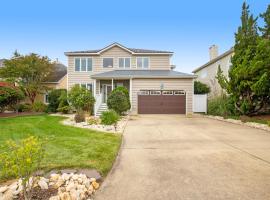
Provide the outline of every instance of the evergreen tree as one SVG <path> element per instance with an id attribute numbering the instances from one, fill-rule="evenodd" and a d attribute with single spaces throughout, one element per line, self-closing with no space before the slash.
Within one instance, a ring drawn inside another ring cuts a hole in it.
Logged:
<path id="1" fill-rule="evenodd" d="M 259 28 L 259 29 L 262 33 L 262 35 L 265 39 L 266 38 L 270 39 L 270 5 L 268 5 L 268 7 L 265 13 L 261 14 L 260 17 L 262 17 L 265 23 L 264 27 Z"/>

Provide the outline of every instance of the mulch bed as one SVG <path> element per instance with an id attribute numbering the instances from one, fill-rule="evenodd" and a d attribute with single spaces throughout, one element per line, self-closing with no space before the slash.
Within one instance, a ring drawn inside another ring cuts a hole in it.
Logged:
<path id="1" fill-rule="evenodd" d="M 43 190 L 38 187 L 34 187 L 36 188 L 33 188 L 32 197 L 33 200 L 47 200 L 51 197 L 57 195 L 58 191 L 59 190 L 52 188 L 47 189 L 49 190 Z M 24 200 L 24 198 L 22 194 L 18 199 L 20 200 Z"/>
<path id="2" fill-rule="evenodd" d="M 39 112 L 20 112 L 18 113 L 14 112 L 12 113 L 0 113 L 0 118 L 7 118 L 11 117 L 24 116 L 39 115 L 43 113 Z"/>

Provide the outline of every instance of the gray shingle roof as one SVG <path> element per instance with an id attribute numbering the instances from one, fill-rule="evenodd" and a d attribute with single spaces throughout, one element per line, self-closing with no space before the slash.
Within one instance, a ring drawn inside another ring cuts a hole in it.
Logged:
<path id="1" fill-rule="evenodd" d="M 66 55 L 79 54 L 97 54 L 102 51 L 106 49 L 114 46 L 118 46 L 127 50 L 131 51 L 132 53 L 141 54 L 141 53 L 144 54 L 173 54 L 173 52 L 169 51 L 153 50 L 146 49 L 130 48 L 124 46 L 118 43 L 113 43 L 101 49 L 91 50 L 79 51 L 75 51 L 65 52 Z"/>
<path id="2" fill-rule="evenodd" d="M 91 76 L 91 78 L 98 79 L 98 78 L 102 79 L 107 78 L 194 78 L 197 76 L 189 74 L 175 71 L 171 70 L 115 70 L 113 71 L 105 72 L 97 74 Z"/>
<path id="3" fill-rule="evenodd" d="M 67 73 L 67 67 L 64 65 L 60 63 L 57 63 L 53 66 L 55 67 L 54 70 L 55 70 L 53 74 L 50 76 L 46 82 L 57 82 L 61 80 Z"/>

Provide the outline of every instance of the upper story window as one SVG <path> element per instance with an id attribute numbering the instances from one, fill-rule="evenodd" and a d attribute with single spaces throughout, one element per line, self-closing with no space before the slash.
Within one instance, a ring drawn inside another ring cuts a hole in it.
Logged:
<path id="1" fill-rule="evenodd" d="M 149 68 L 149 58 L 147 57 L 137 57 L 137 68 L 140 68 L 145 69 Z"/>
<path id="2" fill-rule="evenodd" d="M 130 68 L 131 63 L 130 58 L 119 58 L 119 68 Z"/>
<path id="3" fill-rule="evenodd" d="M 113 58 L 103 58 L 103 68 L 112 68 L 113 66 Z"/>
<path id="4" fill-rule="evenodd" d="M 92 58 L 75 58 L 75 71 L 80 72 L 85 72 L 92 71 Z"/>

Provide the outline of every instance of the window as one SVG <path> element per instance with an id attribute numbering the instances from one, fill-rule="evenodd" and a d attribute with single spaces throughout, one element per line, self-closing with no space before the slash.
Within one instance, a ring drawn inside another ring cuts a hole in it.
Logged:
<path id="1" fill-rule="evenodd" d="M 103 58 L 103 67 L 106 68 L 112 68 L 113 66 L 113 58 Z"/>
<path id="2" fill-rule="evenodd" d="M 117 82 L 116 85 L 116 87 L 123 87 L 123 85 L 124 87 L 123 82 Z"/>
<path id="3" fill-rule="evenodd" d="M 149 95 L 149 91 L 145 90 L 141 90 L 143 91 L 139 91 L 139 95 Z"/>
<path id="4" fill-rule="evenodd" d="M 149 58 L 147 57 L 137 57 L 137 68 L 140 68 L 145 69 L 149 68 Z"/>
<path id="5" fill-rule="evenodd" d="M 83 83 L 79 84 L 81 86 L 79 87 L 85 88 L 91 91 L 92 92 L 93 92 L 93 88 L 92 83 Z"/>
<path id="6" fill-rule="evenodd" d="M 154 91 L 150 91 L 150 95 L 161 95 L 161 91 L 157 91 L 153 90 Z"/>
<path id="7" fill-rule="evenodd" d="M 174 91 L 174 95 L 184 95 L 186 93 L 184 91 L 180 90 L 176 91 Z"/>
<path id="8" fill-rule="evenodd" d="M 49 96 L 47 92 L 45 95 L 44 93 L 44 103 L 47 104 L 49 103 L 48 96 Z"/>
<path id="9" fill-rule="evenodd" d="M 173 95 L 173 91 L 162 91 L 162 94 L 165 95 Z"/>
<path id="10" fill-rule="evenodd" d="M 119 58 L 119 68 L 130 68 L 130 62 L 131 64 L 130 59 L 130 58 Z"/>
<path id="11" fill-rule="evenodd" d="M 75 71 L 79 72 L 83 72 L 92 71 L 92 58 L 75 58 Z"/>

